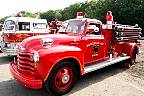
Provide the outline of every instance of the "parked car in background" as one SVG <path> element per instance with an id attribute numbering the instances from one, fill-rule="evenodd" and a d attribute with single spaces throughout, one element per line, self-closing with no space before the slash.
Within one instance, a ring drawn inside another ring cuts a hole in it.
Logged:
<path id="1" fill-rule="evenodd" d="M 1 51 L 6 54 L 9 55 L 16 55 L 17 44 L 21 42 L 22 42 L 23 39 L 33 36 L 40 35 L 48 34 L 50 31 L 49 32 L 49 27 L 46 19 L 41 19 L 26 17 L 11 17 L 5 20 L 2 32 L 3 43 L 2 44 Z"/>

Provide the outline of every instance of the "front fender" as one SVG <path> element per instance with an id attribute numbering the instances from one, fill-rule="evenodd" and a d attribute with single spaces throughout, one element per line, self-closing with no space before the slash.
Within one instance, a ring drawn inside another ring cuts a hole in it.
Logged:
<path id="1" fill-rule="evenodd" d="M 38 51 L 40 58 L 40 59 L 37 69 L 38 75 L 39 73 L 38 77 L 42 78 L 43 81 L 47 80 L 48 77 L 51 71 L 56 64 L 62 60 L 70 58 L 76 59 L 79 64 L 81 73 L 82 75 L 84 71 L 83 57 L 84 58 L 83 54 L 84 54 L 82 50 L 80 48 L 73 46 L 61 46 L 57 45 L 59 46 L 54 46 L 47 48 L 42 49 Z"/>

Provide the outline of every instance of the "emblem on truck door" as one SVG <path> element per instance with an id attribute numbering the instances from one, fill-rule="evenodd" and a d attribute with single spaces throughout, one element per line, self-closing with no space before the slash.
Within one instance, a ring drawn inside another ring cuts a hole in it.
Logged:
<path id="1" fill-rule="evenodd" d="M 92 58 L 96 56 L 98 56 L 98 50 L 99 44 L 94 44 L 93 47 L 93 51 L 94 51 L 92 55 Z"/>
<path id="2" fill-rule="evenodd" d="M 94 45 L 93 46 L 94 52 L 98 53 L 96 52 L 98 52 L 98 48 L 99 46 L 100 45 L 96 44 Z"/>
<path id="3" fill-rule="evenodd" d="M 92 58 L 96 56 L 98 56 L 98 49 L 99 45 L 103 45 L 104 43 L 97 42 L 93 42 L 88 44 L 87 43 L 87 47 L 93 46 L 93 49 Z"/>

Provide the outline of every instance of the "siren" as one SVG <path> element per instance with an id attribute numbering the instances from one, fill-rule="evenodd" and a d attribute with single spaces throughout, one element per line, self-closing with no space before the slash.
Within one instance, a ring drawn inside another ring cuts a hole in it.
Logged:
<path id="1" fill-rule="evenodd" d="M 82 12 L 77 12 L 77 19 L 82 19 L 84 17 L 84 13 Z"/>

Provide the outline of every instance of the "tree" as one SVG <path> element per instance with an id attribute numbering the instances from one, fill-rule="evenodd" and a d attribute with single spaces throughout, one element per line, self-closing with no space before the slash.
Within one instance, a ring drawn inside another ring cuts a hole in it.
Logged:
<path id="1" fill-rule="evenodd" d="M 10 17 L 11 16 L 7 16 L 2 18 L 1 17 L 0 22 L 4 22 L 6 19 Z"/>
<path id="2" fill-rule="evenodd" d="M 140 24 L 138 25 L 142 28 L 144 28 L 143 23 L 144 25 L 144 0 L 108 0 L 106 1 L 110 1 L 109 4 L 108 3 L 106 7 L 113 12 L 114 18 L 114 20 L 118 22 L 119 23 L 123 24 L 127 24 L 131 25 Z"/>
<path id="3" fill-rule="evenodd" d="M 40 16 L 41 18 L 46 19 L 48 20 L 46 21 L 51 21 L 55 19 L 61 19 L 62 18 L 61 11 L 62 10 L 49 10 L 49 11 L 41 13 Z"/>

